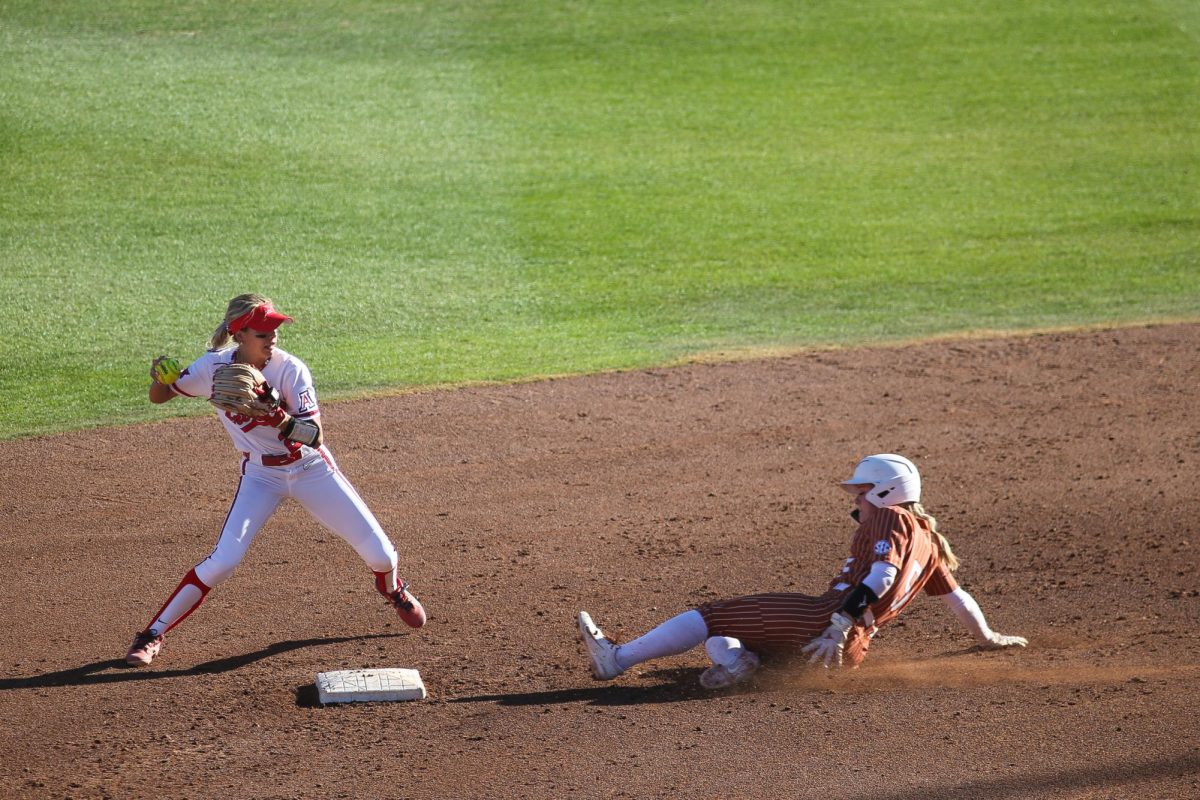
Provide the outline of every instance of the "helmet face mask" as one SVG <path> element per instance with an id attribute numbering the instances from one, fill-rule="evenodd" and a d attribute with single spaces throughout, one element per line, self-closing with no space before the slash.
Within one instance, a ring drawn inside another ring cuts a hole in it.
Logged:
<path id="1" fill-rule="evenodd" d="M 852 477 L 842 482 L 844 488 L 866 485 L 873 486 L 864 496 L 873 505 L 881 508 L 908 502 L 919 502 L 921 487 L 919 474 L 915 465 L 905 457 L 895 454 L 877 454 L 863 458 L 856 467 Z"/>

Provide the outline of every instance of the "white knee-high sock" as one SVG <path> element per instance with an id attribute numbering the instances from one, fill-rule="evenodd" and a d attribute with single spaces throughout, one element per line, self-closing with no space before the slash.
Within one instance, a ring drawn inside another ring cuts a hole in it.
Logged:
<path id="1" fill-rule="evenodd" d="M 147 629 L 154 635 L 164 635 L 188 616 L 202 603 L 211 588 L 198 578 L 196 570 L 192 569 L 187 574 L 160 610 Z"/>
<path id="2" fill-rule="evenodd" d="M 698 611 L 691 610 L 671 618 L 640 637 L 618 647 L 616 658 L 618 665 L 623 669 L 627 669 L 636 664 L 653 659 L 682 653 L 702 643 L 708 635 L 707 625 Z"/>

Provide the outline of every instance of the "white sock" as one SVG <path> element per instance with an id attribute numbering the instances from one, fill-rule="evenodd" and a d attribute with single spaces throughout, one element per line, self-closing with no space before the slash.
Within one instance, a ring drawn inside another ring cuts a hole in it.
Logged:
<path id="1" fill-rule="evenodd" d="M 616 660 L 621 669 L 627 669 L 638 663 L 685 652 L 700 644 L 707 638 L 708 630 L 703 618 L 697 610 L 691 610 L 671 618 L 640 637 L 619 646 L 616 655 Z"/>
<path id="2" fill-rule="evenodd" d="M 705 648 L 712 662 L 723 667 L 730 668 L 742 654 L 746 651 L 740 640 L 732 637 L 720 636 L 715 636 L 707 639 L 705 643 Z"/>
<path id="3" fill-rule="evenodd" d="M 194 585 L 190 584 L 180 588 L 150 627 L 150 632 L 154 635 L 161 635 L 177 621 L 197 606 L 204 596 L 200 589 Z"/>

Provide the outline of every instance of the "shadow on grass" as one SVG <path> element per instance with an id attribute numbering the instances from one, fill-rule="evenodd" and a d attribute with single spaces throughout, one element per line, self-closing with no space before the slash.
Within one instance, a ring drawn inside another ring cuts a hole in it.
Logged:
<path id="1" fill-rule="evenodd" d="M 318 638 L 277 642 L 259 650 L 206 662 L 184 669 L 132 668 L 121 659 L 103 660 L 73 668 L 23 678 L 0 678 L 0 691 L 109 684 L 131 681 L 158 680 L 229 672 L 270 657 L 303 648 L 401 636 L 401 632 L 355 636 Z"/>
<path id="2" fill-rule="evenodd" d="M 503 706 L 532 706 L 582 703 L 598 706 L 617 706 L 670 703 L 712 698 L 715 694 L 699 686 L 698 679 L 701 670 L 695 668 L 658 669 L 645 673 L 644 677 L 659 680 L 654 685 L 634 686 L 601 682 L 591 686 L 558 690 L 518 693 L 490 694 L 448 698 L 447 703 L 493 703 Z"/>

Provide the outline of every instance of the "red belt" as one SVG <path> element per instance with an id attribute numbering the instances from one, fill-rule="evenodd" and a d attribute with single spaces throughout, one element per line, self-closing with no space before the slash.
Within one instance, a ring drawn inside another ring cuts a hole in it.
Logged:
<path id="1" fill-rule="evenodd" d="M 299 450 L 285 455 L 252 455 L 244 452 L 244 456 L 253 461 L 260 463 L 264 466 L 284 466 L 295 462 L 303 457 L 303 453 Z"/>

